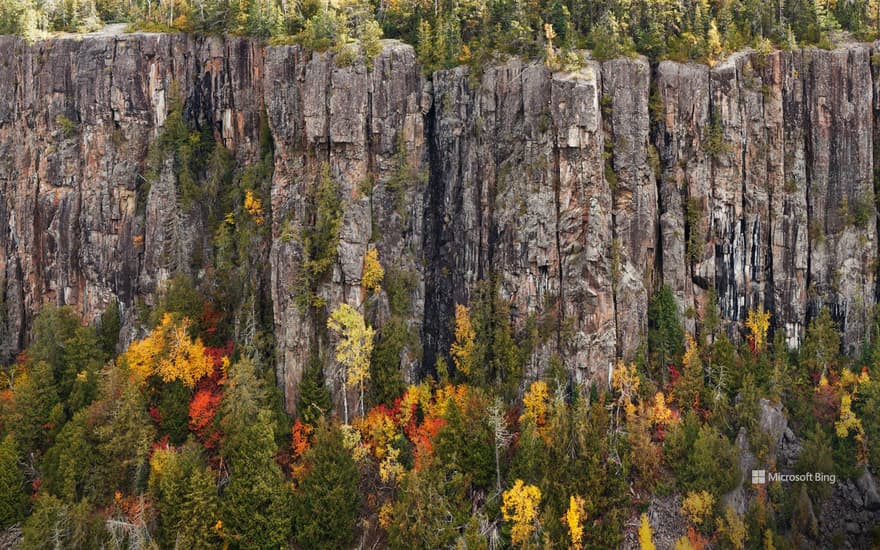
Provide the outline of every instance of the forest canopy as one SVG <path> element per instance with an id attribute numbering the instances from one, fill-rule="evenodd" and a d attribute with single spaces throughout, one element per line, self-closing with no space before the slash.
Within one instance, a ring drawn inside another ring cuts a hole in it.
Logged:
<path id="1" fill-rule="evenodd" d="M 342 0 L 324 2 L 320 0 L 6 0 L 0 4 L 0 34 L 21 34 L 33 40 L 55 31 L 90 32 L 107 23 L 126 23 L 131 30 L 249 36 L 277 43 L 300 43 L 315 50 L 333 49 L 343 60 L 356 58 L 359 43 L 367 57 L 375 55 L 381 37 L 400 39 L 415 46 L 426 71 L 479 61 L 494 55 L 521 55 L 532 58 L 542 57 L 561 66 L 578 62 L 573 50 L 588 48 L 599 59 L 641 53 L 652 59 L 698 60 L 712 63 L 726 53 L 750 46 L 763 50 L 775 46 L 817 45 L 828 48 L 835 32 L 845 30 L 861 40 L 872 40 L 880 29 L 880 3 L 876 0 L 786 0 L 763 2 L 756 0 L 597 0 L 380 0 Z"/>
<path id="2" fill-rule="evenodd" d="M 644 548 L 655 548 L 653 529 L 643 512 L 657 498 L 675 496 L 684 530 L 675 548 L 699 548 L 714 540 L 723 548 L 796 548 L 816 540 L 814 513 L 832 498 L 830 485 L 796 484 L 788 491 L 778 481 L 751 491 L 747 510 L 734 510 L 727 495 L 749 484 L 739 473 L 745 454 L 773 468 L 780 445 L 763 427 L 769 410 L 783 413 L 803 448 L 794 470 L 855 479 L 880 460 L 880 378 L 877 374 L 878 343 L 868 344 L 860 358 L 841 356 L 837 327 L 826 309 L 811 322 L 801 351 L 792 351 L 769 332 L 769 314 L 760 309 L 751 312 L 738 346 L 722 330 L 698 324 L 694 337 L 683 330 L 668 288 L 662 287 L 652 299 L 648 345 L 634 362 L 615 366 L 610 387 L 579 384 L 555 360 L 537 380 L 524 377 L 521 353 L 497 354 L 501 346 L 517 351 L 527 340 L 511 327 L 492 292 L 456 313 L 456 340 L 447 353 L 452 367 L 403 388 L 399 377 L 365 376 L 345 378 L 360 400 L 346 419 L 334 412 L 318 356 L 304 375 L 300 407 L 293 418 L 282 411 L 270 364 L 236 338 L 221 336 L 212 298 L 182 282 L 165 294 L 149 333 L 118 355 L 113 347 L 113 310 L 95 327 L 84 325 L 70 308 L 45 307 L 36 319 L 33 344 L 2 372 L 0 415 L 0 527 L 21 526 L 21 548 L 43 548 L 57 541 L 65 548 L 95 548 L 110 544 L 141 548 L 346 548 L 357 539 L 388 548 L 603 548 L 620 547 L 628 529 Z M 358 350 L 366 373 L 388 359 L 364 347 L 375 335 L 357 311 L 339 309 L 328 325 L 359 344 L 336 350 Z"/>

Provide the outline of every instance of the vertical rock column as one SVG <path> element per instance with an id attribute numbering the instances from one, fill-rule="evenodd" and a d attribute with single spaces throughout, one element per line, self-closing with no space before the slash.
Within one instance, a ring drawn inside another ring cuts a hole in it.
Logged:
<path id="1" fill-rule="evenodd" d="M 809 222 L 807 206 L 807 184 L 804 111 L 803 53 L 796 51 L 787 53 L 778 52 L 769 58 L 772 79 L 770 86 L 771 97 L 775 99 L 780 96 L 782 108 L 782 146 L 784 173 L 783 180 L 778 181 L 772 191 L 770 248 L 772 276 L 767 279 L 773 291 L 772 299 L 773 325 L 782 331 L 788 346 L 793 349 L 799 347 L 802 341 L 806 319 L 807 288 L 809 252 Z"/>
<path id="2" fill-rule="evenodd" d="M 429 251 L 435 262 L 430 278 L 425 338 L 433 338 L 433 354 L 448 354 L 455 303 L 468 303 L 475 284 L 486 279 L 496 281 L 500 298 L 510 303 L 512 324 L 519 331 L 529 319 L 553 328 L 550 334 L 540 334 L 526 368 L 526 378 L 535 378 L 546 368 L 551 355 L 558 354 L 576 381 L 585 382 L 598 373 L 604 375 L 615 356 L 614 308 L 611 277 L 612 237 L 611 192 L 603 176 L 603 137 L 599 99 L 601 88 L 599 64 L 591 62 L 577 72 L 552 74 L 544 65 L 513 60 L 485 69 L 479 87 L 472 87 L 468 70 L 461 68 L 434 74 L 434 161 L 433 200 L 437 231 Z M 432 327 L 439 336 L 428 335 Z"/>
<path id="3" fill-rule="evenodd" d="M 761 305 L 772 312 L 774 305 L 772 289 L 771 222 L 770 212 L 776 200 L 784 200 L 784 145 L 782 121 L 783 114 L 779 55 L 766 56 L 737 54 L 710 72 L 711 104 L 711 125 L 706 140 L 711 158 L 711 191 L 703 202 L 709 207 L 705 210 L 710 229 L 706 241 L 714 255 L 714 283 L 721 315 L 724 319 L 734 323 L 745 318 L 748 310 Z"/>
<path id="4" fill-rule="evenodd" d="M 414 274 L 415 284 L 409 299 L 420 305 L 414 307 L 410 321 L 418 326 L 416 314 L 421 312 L 423 278 L 420 274 L 423 180 L 416 178 L 405 183 L 399 202 L 386 186 L 399 166 L 394 165 L 403 150 L 406 162 L 418 173 L 424 154 L 421 81 L 412 48 L 390 41 L 369 67 L 361 60 L 340 68 L 329 54 L 307 54 L 297 47 L 267 48 L 265 94 L 269 119 L 276 145 L 272 200 L 273 211 L 272 286 L 278 355 L 278 380 L 284 391 L 286 407 L 293 413 L 303 369 L 312 354 L 325 358 L 325 376 L 341 411 L 343 375 L 333 358 L 332 345 L 324 326 L 328 314 L 344 302 L 364 312 L 366 295 L 361 286 L 364 257 L 371 243 L 375 244 L 386 267 Z M 320 308 L 308 308 L 297 302 L 297 294 L 305 291 L 297 282 L 306 257 L 300 236 L 304 227 L 314 223 L 306 203 L 326 169 L 335 182 L 344 212 L 334 264 L 315 292 L 325 305 Z M 378 296 L 373 323 L 381 322 L 387 306 L 387 296 Z M 349 403 L 354 403 L 355 390 L 351 388 Z"/>
<path id="5" fill-rule="evenodd" d="M 873 191 L 872 89 L 869 46 L 856 45 L 831 51 L 809 50 L 804 52 L 808 66 L 805 77 L 808 132 L 806 137 L 808 185 L 807 192 L 811 232 L 808 300 L 811 314 L 815 315 L 821 307 L 828 307 L 842 330 L 845 351 L 852 354 L 857 352 L 867 334 L 873 311 L 875 284 L 875 262 L 877 255 L 877 233 Z"/>
<path id="6" fill-rule="evenodd" d="M 166 158 L 154 189 L 146 192 L 146 158 L 151 142 L 163 131 L 172 99 L 182 102 L 185 120 L 199 129 L 208 128 L 245 163 L 255 159 L 262 102 L 261 48 L 249 40 L 209 38 L 203 41 L 180 34 L 135 34 L 57 38 L 30 44 L 14 37 L 0 37 L 0 87 L 5 100 L 0 108 L 0 159 L 0 266 L 9 317 L 4 338 L 10 354 L 25 345 L 31 319 L 44 304 L 70 305 L 91 322 L 113 301 L 121 302 L 125 343 L 135 336 L 134 301 L 143 297 L 148 303 L 159 284 L 176 271 L 188 271 L 195 248 L 207 248 L 210 238 L 200 221 L 179 209 L 175 166 Z"/>
<path id="7" fill-rule="evenodd" d="M 709 162 L 704 146 L 711 122 L 709 108 L 709 70 L 705 65 L 684 64 L 662 61 L 656 70 L 657 99 L 660 105 L 661 117 L 654 138 L 661 164 L 662 175 L 658 184 L 658 202 L 660 215 L 661 269 L 663 283 L 669 286 L 677 300 L 682 318 L 688 330 L 693 332 L 695 325 L 693 314 L 698 306 L 696 298 L 710 288 L 715 269 L 712 260 L 715 252 L 704 243 L 708 234 Z M 701 286 L 695 288 L 695 278 Z"/>
<path id="8" fill-rule="evenodd" d="M 425 370 L 433 368 L 436 357 L 447 355 L 452 339 L 451 330 L 456 304 L 469 304 L 472 286 L 488 274 L 487 262 L 489 231 L 488 193 L 496 178 L 494 158 L 486 158 L 482 145 L 483 140 L 491 141 L 494 130 L 494 113 L 488 117 L 481 98 L 481 92 L 494 103 L 494 88 L 471 87 L 468 68 L 458 67 L 450 70 L 435 72 L 433 76 L 433 119 L 431 123 L 431 176 L 426 223 L 426 247 L 427 271 L 423 344 L 425 351 Z"/>
<path id="9" fill-rule="evenodd" d="M 602 103 L 606 108 L 604 123 L 609 132 L 611 160 L 605 164 L 612 167 L 613 174 L 606 174 L 606 180 L 612 183 L 614 230 L 611 255 L 615 300 L 617 351 L 621 358 L 627 361 L 632 359 L 638 347 L 646 342 L 648 301 L 653 290 L 654 266 L 656 255 L 658 222 L 657 205 L 657 189 L 654 170 L 660 168 L 657 152 L 650 140 L 649 96 L 650 92 L 650 66 L 645 58 L 622 58 L 602 63 Z"/>
<path id="10" fill-rule="evenodd" d="M 601 85 L 600 64 L 589 61 L 585 67 L 572 73 L 557 73 L 553 75 L 551 91 L 551 109 L 556 136 L 557 224 L 564 320 L 563 354 L 568 367 L 578 382 L 587 382 L 592 379 L 604 382 L 611 371 L 616 354 L 615 311 L 612 284 L 612 194 L 604 174 L 604 139 L 600 107 Z"/>

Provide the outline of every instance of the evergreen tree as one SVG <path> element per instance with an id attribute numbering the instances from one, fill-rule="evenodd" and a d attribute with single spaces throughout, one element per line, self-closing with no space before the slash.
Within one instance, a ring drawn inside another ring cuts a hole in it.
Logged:
<path id="1" fill-rule="evenodd" d="M 64 374 L 66 341 L 71 340 L 82 323 L 70 306 L 60 307 L 46 305 L 34 319 L 33 340 L 28 349 L 28 354 L 31 359 L 36 362 L 44 361 L 52 367 L 55 380 L 60 380 Z"/>
<path id="2" fill-rule="evenodd" d="M 189 433 L 189 402 L 192 396 L 192 391 L 185 386 L 179 379 L 167 384 L 163 384 L 158 388 L 159 394 L 157 408 L 161 418 L 160 436 L 168 434 L 171 444 L 180 445 L 185 441 Z"/>
<path id="3" fill-rule="evenodd" d="M 823 308 L 818 316 L 810 324 L 807 329 L 804 343 L 801 348 L 800 363 L 803 370 L 817 381 L 819 376 L 827 376 L 830 369 L 836 369 L 838 356 L 840 352 L 840 338 L 838 328 L 827 308 Z"/>
<path id="4" fill-rule="evenodd" d="M 436 446 L 437 457 L 442 467 L 452 471 L 462 472 L 476 488 L 490 488 L 495 475 L 494 448 L 494 432 L 488 422 L 488 404 L 480 401 L 480 406 L 471 406 L 463 412 L 453 398 L 447 406 L 446 414 L 444 415 L 445 423 L 437 437 Z M 478 399 L 475 395 L 472 399 Z"/>
<path id="5" fill-rule="evenodd" d="M 92 402 L 97 397 L 99 373 L 106 358 L 94 329 L 86 326 L 78 326 L 72 335 L 63 342 L 63 369 L 59 383 L 59 392 L 61 399 L 67 402 L 67 408 L 71 414 Z"/>
<path id="6" fill-rule="evenodd" d="M 220 452 L 229 473 L 229 481 L 223 491 L 221 503 L 225 538 L 233 548 L 277 548 L 285 544 L 291 529 L 289 515 L 284 512 L 288 502 L 288 494 L 283 482 L 283 473 L 274 459 L 278 449 L 275 440 L 276 427 L 273 414 L 265 405 L 265 390 L 252 362 L 246 358 L 232 366 L 231 377 L 221 407 L 221 425 L 226 436 Z"/>
<path id="7" fill-rule="evenodd" d="M 218 546 L 218 540 L 221 536 L 223 527 L 217 518 L 221 517 L 220 501 L 217 492 L 216 474 L 209 468 L 196 466 L 190 471 L 184 490 L 184 498 L 180 506 L 180 522 L 178 522 L 177 541 L 178 547 L 196 550 L 209 550 Z"/>
<path id="8" fill-rule="evenodd" d="M 220 519 L 219 500 L 213 475 L 203 462 L 200 448 L 191 442 L 178 450 L 172 448 L 156 450 L 151 458 L 150 493 L 156 502 L 158 510 L 158 538 L 163 548 L 213 548 L 219 546 L 223 525 L 217 523 Z"/>
<path id="9" fill-rule="evenodd" d="M 304 459 L 312 468 L 295 495 L 296 537 L 298 543 L 307 548 L 346 548 L 351 541 L 360 505 L 360 495 L 358 491 L 359 475 L 354 461 L 343 442 L 343 435 L 338 425 L 323 421 L 317 428 L 313 446 Z"/>
<path id="10" fill-rule="evenodd" d="M 47 451 L 43 464 L 44 485 L 51 494 L 59 497 L 67 503 L 74 503 L 86 497 L 94 499 L 98 496 L 103 485 L 100 477 L 95 435 L 90 428 L 94 420 L 89 409 L 78 411 L 65 425 L 58 435 L 56 443 Z"/>
<path id="11" fill-rule="evenodd" d="M 684 351 L 684 332 L 679 320 L 677 304 L 670 288 L 665 285 L 651 298 L 648 310 L 649 329 L 648 334 L 648 345 L 650 362 L 654 379 L 664 383 L 668 379 L 667 366 L 679 364 Z"/>
<path id="12" fill-rule="evenodd" d="M 440 468 L 432 467 L 410 472 L 406 477 L 401 487 L 399 495 L 393 506 L 390 524 L 388 528 L 388 547 L 394 550 L 428 550 L 451 547 L 459 535 L 459 527 L 467 522 L 470 515 L 470 504 L 467 497 L 467 483 L 462 474 L 458 473 L 449 474 Z"/>
<path id="13" fill-rule="evenodd" d="M 715 428 L 709 425 L 705 425 L 700 428 L 692 448 L 692 453 L 684 458 L 685 463 L 679 480 L 686 490 L 693 491 L 705 490 L 713 494 L 716 498 L 734 488 L 740 480 L 739 457 L 735 446 L 722 434 Z"/>
<path id="14" fill-rule="evenodd" d="M 331 397 L 325 383 L 323 367 L 323 362 L 317 353 L 313 353 L 310 357 L 303 374 L 299 389 L 299 393 L 297 401 L 297 412 L 304 422 L 314 425 L 320 417 L 331 409 Z"/>
<path id="15" fill-rule="evenodd" d="M 20 457 L 17 444 L 11 435 L 7 435 L 0 444 L 0 529 L 4 529 L 14 524 L 22 518 L 24 510 L 24 488 L 25 482 L 20 463 Z"/>
<path id="16" fill-rule="evenodd" d="M 28 372 L 17 377 L 13 392 L 15 403 L 14 421 L 11 425 L 15 427 L 15 435 L 23 454 L 45 451 L 64 421 L 63 406 L 59 398 L 50 364 L 43 360 L 33 365 Z"/>
<path id="17" fill-rule="evenodd" d="M 373 406 L 382 403 L 390 406 L 402 394 L 404 386 L 401 371 L 401 355 L 405 346 L 405 339 L 408 329 L 405 322 L 397 317 L 392 317 L 381 329 L 380 336 L 374 348 L 370 363 L 371 374 L 370 401 Z"/>
<path id="18" fill-rule="evenodd" d="M 96 441 L 98 482 L 94 488 L 98 502 L 108 501 L 116 490 L 127 494 L 136 494 L 141 491 L 148 474 L 148 454 L 156 433 L 147 412 L 147 402 L 139 384 L 127 369 L 115 367 L 108 372 L 101 398 L 92 409 L 92 419 Z"/>
<path id="19" fill-rule="evenodd" d="M 830 436 L 817 423 L 814 428 L 806 433 L 802 451 L 795 466 L 796 471 L 800 473 L 821 473 L 830 474 L 836 471 Z M 832 486 L 826 483 L 805 483 L 809 495 L 820 500 L 826 498 L 831 494 Z"/>
<path id="20" fill-rule="evenodd" d="M 77 504 L 69 504 L 51 495 L 43 494 L 36 499 L 34 512 L 25 522 L 22 528 L 23 537 L 20 550 L 43 550 L 49 548 L 60 548 L 74 550 L 90 550 L 107 547 L 109 540 L 102 517 L 93 512 L 91 503 L 85 500 Z"/>
<path id="21" fill-rule="evenodd" d="M 97 333 L 98 338 L 101 349 L 107 357 L 111 357 L 115 355 L 117 345 L 121 326 L 121 322 L 119 306 L 117 301 L 113 301 L 101 315 Z"/>

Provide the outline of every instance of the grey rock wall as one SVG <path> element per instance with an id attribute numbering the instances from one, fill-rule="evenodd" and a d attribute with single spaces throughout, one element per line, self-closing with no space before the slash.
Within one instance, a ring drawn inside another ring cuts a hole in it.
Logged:
<path id="1" fill-rule="evenodd" d="M 179 35 L 134 34 L 109 37 L 61 38 L 29 45 L 14 37 L 0 37 L 0 280 L 4 318 L 1 351 L 7 358 L 26 345 L 32 317 L 44 303 L 71 304 L 92 322 L 115 299 L 123 305 L 126 342 L 138 334 L 135 303 L 151 303 L 162 281 L 184 268 L 210 245 L 204 222 L 179 209 L 175 167 L 167 162 L 147 193 L 144 181 L 148 148 L 164 126 L 173 93 L 182 97 L 186 121 L 228 146 L 240 168 L 259 158 L 260 120 L 265 114 L 275 145 L 271 198 L 272 228 L 266 270 L 276 339 L 278 381 L 292 411 L 304 365 L 316 352 L 327 358 L 327 379 L 339 404 L 342 390 L 323 316 L 342 302 L 361 308 L 377 328 L 396 314 L 417 337 L 400 356 L 405 377 L 412 381 L 431 371 L 451 342 L 455 304 L 470 304 L 478 281 L 494 280 L 518 330 L 535 321 L 551 328 L 535 346 L 525 374 L 537 377 L 557 355 L 575 380 L 603 382 L 616 359 L 630 360 L 646 338 L 648 298 L 661 283 L 671 286 L 690 331 L 715 299 L 726 328 L 735 338 L 748 311 L 760 305 L 773 312 L 773 325 L 796 348 L 812 315 L 828 306 L 841 327 L 847 352 L 855 352 L 866 336 L 876 298 L 877 228 L 873 192 L 880 91 L 871 45 L 855 44 L 828 51 L 809 49 L 768 54 L 738 53 L 714 68 L 665 61 L 654 67 L 639 58 L 587 63 L 578 71 L 553 73 L 543 65 L 514 59 L 488 66 L 477 76 L 464 67 L 423 76 L 411 47 L 389 40 L 378 58 L 339 68 L 330 54 L 310 54 L 294 46 L 261 47 L 245 39 L 197 39 Z M 337 258 L 316 292 L 327 304 L 318 315 L 296 304 L 296 285 L 304 254 L 298 234 L 311 223 L 306 198 L 318 183 L 325 164 L 337 184 L 344 211 Z M 375 246 L 391 280 L 374 296 L 362 289 L 363 256 Z M 388 288 L 404 288 L 406 311 L 393 311 Z"/>

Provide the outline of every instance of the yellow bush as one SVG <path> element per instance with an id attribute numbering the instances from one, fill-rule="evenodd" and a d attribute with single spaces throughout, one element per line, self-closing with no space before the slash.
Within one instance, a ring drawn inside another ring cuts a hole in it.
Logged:
<path id="1" fill-rule="evenodd" d="M 378 250 L 375 248 L 371 248 L 366 253 L 363 260 L 363 267 L 362 284 L 364 289 L 377 293 L 381 291 L 381 283 L 384 277 L 384 269 L 379 260 Z"/>
<path id="2" fill-rule="evenodd" d="M 688 493 L 682 504 L 682 512 L 693 525 L 701 525 L 709 514 L 711 514 L 715 501 L 714 497 L 704 489 L 703 491 Z"/>

